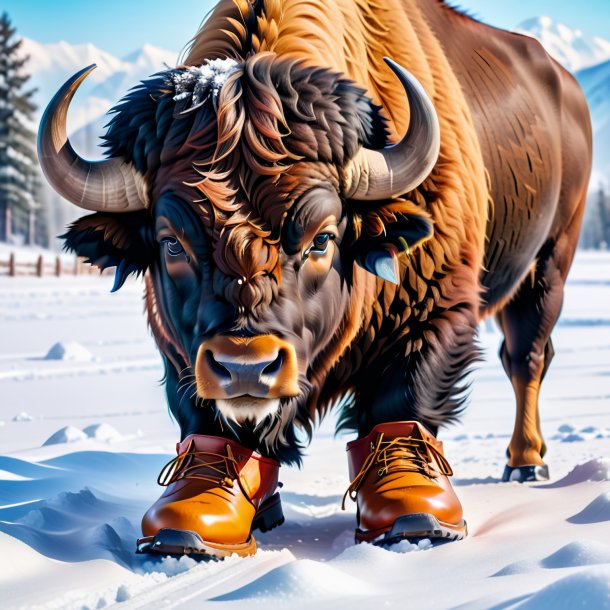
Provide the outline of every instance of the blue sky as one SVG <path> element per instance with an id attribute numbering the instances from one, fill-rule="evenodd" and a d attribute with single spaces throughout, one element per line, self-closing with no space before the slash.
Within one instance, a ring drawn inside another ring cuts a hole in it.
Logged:
<path id="1" fill-rule="evenodd" d="M 178 52 L 196 31 L 199 24 L 214 4 L 215 0 L 145 0 L 62 0 L 55 2 L 48 0 L 2 0 L 1 10 L 8 11 L 19 33 L 44 43 L 66 40 L 71 43 L 89 42 L 118 56 L 123 56 L 147 43 Z M 500 27 L 511 28 L 527 18 L 546 14 L 573 28 L 581 29 L 585 35 L 596 35 L 610 39 L 610 0 L 604 0 L 507 0 L 503 2 L 496 0 L 453 0 L 455 4 L 467 9 L 486 22 Z"/>

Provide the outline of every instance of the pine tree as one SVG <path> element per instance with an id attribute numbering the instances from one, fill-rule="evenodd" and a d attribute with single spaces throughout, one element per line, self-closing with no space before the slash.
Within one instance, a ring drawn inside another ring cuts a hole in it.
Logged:
<path id="1" fill-rule="evenodd" d="M 6 241 L 13 235 L 22 236 L 23 241 L 30 244 L 36 241 L 44 245 L 44 217 L 38 195 L 40 184 L 36 147 L 34 112 L 36 107 L 31 100 L 34 90 L 23 90 L 29 78 L 23 69 L 28 59 L 20 53 L 21 39 L 15 40 L 16 29 L 12 25 L 6 12 L 0 18 L 0 241 Z"/>

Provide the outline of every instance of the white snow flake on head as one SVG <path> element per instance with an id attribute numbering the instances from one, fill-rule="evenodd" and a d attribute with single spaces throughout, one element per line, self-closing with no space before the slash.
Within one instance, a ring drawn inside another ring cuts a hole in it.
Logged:
<path id="1" fill-rule="evenodd" d="M 175 89 L 174 101 L 180 101 L 192 97 L 191 107 L 200 106 L 211 94 L 215 102 L 222 86 L 231 74 L 237 70 L 238 65 L 236 61 L 227 58 L 210 60 L 199 66 L 190 67 L 183 71 L 172 75 L 172 79 Z"/>

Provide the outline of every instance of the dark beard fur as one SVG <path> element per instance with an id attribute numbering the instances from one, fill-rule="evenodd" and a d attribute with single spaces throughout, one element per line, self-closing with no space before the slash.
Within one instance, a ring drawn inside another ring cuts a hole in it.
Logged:
<path id="1" fill-rule="evenodd" d="M 244 446 L 257 451 L 266 457 L 277 460 L 283 464 L 301 466 L 303 445 L 297 434 L 296 426 L 301 427 L 310 439 L 314 426 L 306 414 L 305 404 L 311 389 L 309 383 L 304 379 L 299 380 L 301 391 L 300 397 L 281 400 L 278 412 L 268 416 L 258 424 L 248 421 L 241 424 L 226 419 L 215 406 L 213 400 L 204 400 L 192 395 L 192 387 L 181 382 L 174 367 L 164 357 L 165 367 L 165 383 L 168 402 L 170 412 L 180 426 L 182 440 L 190 434 L 197 434 L 229 438 Z"/>

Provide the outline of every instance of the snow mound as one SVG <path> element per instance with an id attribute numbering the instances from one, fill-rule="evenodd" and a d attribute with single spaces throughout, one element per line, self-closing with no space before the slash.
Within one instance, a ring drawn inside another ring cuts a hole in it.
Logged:
<path id="1" fill-rule="evenodd" d="M 290 600 L 341 598 L 348 596 L 370 595 L 374 593 L 371 588 L 352 576 L 326 563 L 305 559 L 296 561 L 272 570 L 253 582 L 232 592 L 214 598 L 209 601 L 231 601 L 267 598 Z"/>
<path id="2" fill-rule="evenodd" d="M 87 439 L 87 434 L 81 430 L 73 426 L 65 426 L 57 431 L 48 438 L 42 445 L 46 446 L 67 443 L 72 443 Z"/>
<path id="3" fill-rule="evenodd" d="M 597 458 L 576 466 L 564 477 L 557 482 L 542 486 L 546 488 L 556 488 L 563 487 L 589 481 L 610 481 L 610 458 Z"/>
<path id="4" fill-rule="evenodd" d="M 44 357 L 44 360 L 56 360 L 76 362 L 89 362 L 93 360 L 93 354 L 77 342 L 69 342 L 65 343 L 59 342 L 52 346 Z"/>
<path id="5" fill-rule="evenodd" d="M 67 443 L 71 443 L 89 439 L 108 444 L 114 443 L 123 440 L 125 437 L 109 424 L 105 423 L 93 424 L 81 430 L 73 426 L 67 426 L 57 431 L 44 442 L 43 446 Z"/>
<path id="6" fill-rule="evenodd" d="M 410 543 L 407 539 L 391 545 L 381 546 L 370 544 L 359 544 L 350 546 L 330 561 L 331 564 L 347 572 L 351 572 L 355 568 L 367 565 L 374 565 L 379 567 L 382 572 L 390 570 L 397 565 L 397 561 L 403 561 L 398 555 L 429 549 L 433 546 L 430 540 L 424 539 L 416 543 Z"/>
<path id="7" fill-rule="evenodd" d="M 585 566 L 608 563 L 610 563 L 610 547 L 597 541 L 585 540 L 571 543 L 560 548 L 559 550 L 542 560 L 541 565 L 546 568 L 559 568 Z"/>
<path id="8" fill-rule="evenodd" d="M 600 495 L 595 499 L 580 512 L 568 519 L 567 521 L 574 524 L 578 524 L 597 523 L 606 521 L 610 521 L 610 491 Z M 610 557 L 608 561 L 610 564 Z"/>
<path id="9" fill-rule="evenodd" d="M 494 574 L 492 576 L 508 576 L 518 574 L 526 574 L 530 573 L 534 571 L 540 567 L 540 563 L 535 561 L 525 560 L 512 563 L 506 566 Z"/>
<path id="10" fill-rule="evenodd" d="M 396 560 L 396 555 L 379 546 L 368 544 L 358 544 L 349 547 L 329 562 L 342 569 L 349 571 L 353 566 L 374 565 L 379 567 L 382 572 L 394 565 Z"/>
<path id="11" fill-rule="evenodd" d="M 589 608 L 599 610 L 610 610 L 610 568 L 598 568 L 577 573 L 563 578 L 543 588 L 521 604 L 515 607 L 519 610 L 574 610 L 580 608 Z"/>
<path id="12" fill-rule="evenodd" d="M 583 540 L 567 544 L 540 561 L 524 560 L 507 565 L 493 576 L 502 576 L 518 574 L 527 574 L 539 569 L 552 569 L 599 565 L 610 563 L 610 546 L 593 540 Z"/>
<path id="13" fill-rule="evenodd" d="M 35 417 L 31 415 L 24 411 L 23 411 L 14 416 L 12 419 L 13 422 L 19 422 L 32 421 L 36 418 Z"/>
<path id="14" fill-rule="evenodd" d="M 85 427 L 82 431 L 87 437 L 101 442 L 110 443 L 119 441 L 123 439 L 123 435 L 110 425 L 106 423 L 99 424 L 95 424 Z"/>

